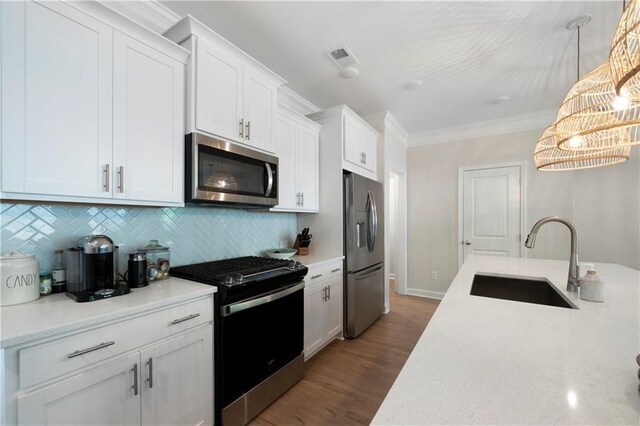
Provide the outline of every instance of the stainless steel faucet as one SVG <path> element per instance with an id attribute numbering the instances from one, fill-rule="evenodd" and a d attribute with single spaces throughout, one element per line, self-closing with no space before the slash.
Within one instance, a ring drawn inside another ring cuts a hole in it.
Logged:
<path id="1" fill-rule="evenodd" d="M 525 247 L 530 248 L 534 248 L 537 233 L 541 226 L 549 222 L 558 222 L 564 224 L 569 228 L 571 235 L 571 251 L 567 287 L 567 291 L 572 292 L 577 292 L 579 288 L 580 282 L 578 256 L 577 231 L 573 223 L 563 218 L 556 216 L 552 216 L 548 217 L 545 217 L 534 224 L 525 242 Z"/>

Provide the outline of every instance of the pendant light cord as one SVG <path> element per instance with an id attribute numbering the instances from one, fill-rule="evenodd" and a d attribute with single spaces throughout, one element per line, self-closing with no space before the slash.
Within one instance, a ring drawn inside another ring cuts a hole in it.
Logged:
<path id="1" fill-rule="evenodd" d="M 576 80 L 577 82 L 580 78 L 580 39 L 581 29 L 579 25 L 577 28 L 577 68 L 576 66 L 577 72 L 577 76 Z"/>

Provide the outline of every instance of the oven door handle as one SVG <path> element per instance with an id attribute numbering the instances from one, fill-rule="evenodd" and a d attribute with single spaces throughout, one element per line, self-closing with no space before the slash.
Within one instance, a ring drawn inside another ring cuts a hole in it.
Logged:
<path id="1" fill-rule="evenodd" d="M 267 171 L 268 179 L 267 187 L 265 193 L 265 197 L 269 197 L 271 193 L 274 181 L 273 176 L 271 165 L 270 163 L 266 162 L 265 161 L 265 166 Z"/>
<path id="2" fill-rule="evenodd" d="M 255 298 L 226 305 L 221 307 L 221 316 L 226 317 L 245 310 L 278 300 L 304 288 L 304 283 L 303 281 L 279 291 Z"/>

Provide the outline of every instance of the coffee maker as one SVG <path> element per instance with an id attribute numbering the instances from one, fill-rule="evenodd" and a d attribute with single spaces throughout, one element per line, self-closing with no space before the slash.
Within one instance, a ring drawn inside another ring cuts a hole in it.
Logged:
<path id="1" fill-rule="evenodd" d="M 93 301 L 117 296 L 129 293 L 129 288 L 125 285 L 119 284 L 117 262 L 117 248 L 109 237 L 105 235 L 90 235 L 79 239 L 76 248 L 71 248 L 66 251 L 68 269 L 67 296 L 77 302 Z"/>

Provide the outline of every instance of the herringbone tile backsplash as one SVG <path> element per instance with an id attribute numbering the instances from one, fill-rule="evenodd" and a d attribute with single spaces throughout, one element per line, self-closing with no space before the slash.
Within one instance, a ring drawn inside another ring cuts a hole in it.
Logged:
<path id="1" fill-rule="evenodd" d="M 38 255 L 41 270 L 50 270 L 54 260 L 54 250 L 75 246 L 76 241 L 81 237 L 92 234 L 106 234 L 120 247 L 119 265 L 121 270 L 126 269 L 127 253 L 145 245 L 151 239 L 157 239 L 161 244 L 171 247 L 171 262 L 173 266 L 248 255 L 261 255 L 263 250 L 280 246 L 280 242 L 285 239 L 291 247 L 297 231 L 297 219 L 294 213 L 272 213 L 207 207 L 165 208 L 140 208 L 136 207 L 60 205 L 0 204 L 1 228 L 0 251 L 15 250 Z"/>

